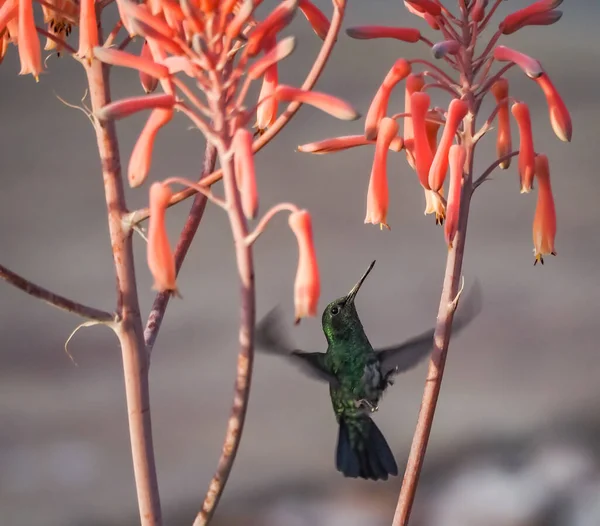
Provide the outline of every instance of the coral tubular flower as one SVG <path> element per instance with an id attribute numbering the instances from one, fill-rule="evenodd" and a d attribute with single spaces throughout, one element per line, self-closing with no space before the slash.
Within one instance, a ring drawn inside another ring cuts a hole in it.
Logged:
<path id="1" fill-rule="evenodd" d="M 452 145 L 449 152 L 450 176 L 450 181 L 446 212 L 446 219 L 444 228 L 446 241 L 449 247 L 452 248 L 454 239 L 457 233 L 463 182 L 463 172 L 466 156 L 466 149 L 461 145 Z"/>
<path id="2" fill-rule="evenodd" d="M 313 3 L 308 0 L 299 0 L 299 8 L 302 12 L 319 38 L 325 40 L 330 27 L 330 22 L 320 9 L 317 8 Z"/>
<path id="3" fill-rule="evenodd" d="M 550 254 L 556 256 L 555 246 L 554 246 L 557 227 L 555 205 L 550 181 L 549 166 L 548 160 L 545 155 L 541 154 L 536 157 L 536 177 L 538 184 L 538 190 L 537 201 L 533 225 L 533 234 L 534 252 L 535 256 L 534 265 L 539 261 L 543 265 L 543 256 Z"/>
<path id="4" fill-rule="evenodd" d="M 159 79 L 168 76 L 169 72 L 168 68 L 149 59 L 136 56 L 126 52 L 111 48 L 105 48 L 102 46 L 95 46 L 93 52 L 94 56 L 99 60 L 107 64 L 132 68 Z"/>
<path id="5" fill-rule="evenodd" d="M 539 15 L 552 10 L 559 6 L 562 2 L 562 0 L 540 0 L 509 15 L 499 24 L 499 28 L 501 29 L 503 34 L 511 34 L 525 25 L 527 25 L 527 21 L 530 17 Z"/>
<path id="6" fill-rule="evenodd" d="M 434 155 L 437 150 L 438 144 L 438 133 L 441 126 L 439 114 L 433 110 L 429 110 L 426 115 L 426 119 L 425 123 L 427 136 L 430 149 Z"/>
<path id="7" fill-rule="evenodd" d="M 282 0 L 279 4 L 264 20 L 256 25 L 250 34 L 246 48 L 247 56 L 254 57 L 259 53 L 263 46 L 265 37 L 275 34 L 289 24 L 295 15 L 297 10 L 298 0 Z"/>
<path id="8" fill-rule="evenodd" d="M 79 47 L 77 55 L 81 58 L 91 59 L 93 48 L 98 45 L 98 26 L 96 16 L 96 11 L 95 0 L 81 0 L 80 5 L 79 30 Z"/>
<path id="9" fill-rule="evenodd" d="M 547 74 L 543 73 L 540 77 L 536 78 L 535 80 L 542 90 L 546 98 L 548 107 L 551 124 L 554 132 L 559 139 L 566 142 L 570 142 L 572 137 L 572 124 L 569 112 L 560 95 L 554 86 Z"/>
<path id="10" fill-rule="evenodd" d="M 275 62 L 267 68 L 264 73 L 261 88 L 259 95 L 259 101 L 263 101 L 257 106 L 257 120 L 256 127 L 261 135 L 267 128 L 271 126 L 277 117 L 278 107 L 278 100 L 274 97 L 275 91 L 279 83 L 278 76 L 278 64 Z M 276 37 L 270 34 L 265 40 L 265 48 L 267 51 L 267 56 L 276 46 Z"/>
<path id="11" fill-rule="evenodd" d="M 161 108 L 172 109 L 176 100 L 174 96 L 169 94 L 158 94 L 154 95 L 138 96 L 120 100 L 106 105 L 96 112 L 96 117 L 101 121 L 105 121 L 113 119 L 119 119 L 127 117 L 137 112 L 149 109 Z"/>
<path id="12" fill-rule="evenodd" d="M 430 101 L 430 96 L 425 92 L 414 92 L 411 97 L 411 109 L 414 139 L 414 154 L 417 174 L 420 182 L 424 188 L 429 189 L 429 181 L 428 183 L 429 172 L 433 159 L 433 153 L 431 149 L 427 135 L 426 124 L 426 116 L 429 109 Z"/>
<path id="13" fill-rule="evenodd" d="M 508 106 L 509 102 L 509 85 L 507 79 L 501 78 L 491 86 L 491 91 L 498 105 L 497 120 L 498 132 L 496 146 L 497 156 L 499 159 L 509 154 L 512 150 L 512 145 L 510 121 L 509 108 Z M 499 167 L 502 169 L 508 169 L 511 163 L 510 158 L 500 163 Z"/>
<path id="14" fill-rule="evenodd" d="M 275 89 L 274 96 L 277 100 L 289 102 L 296 101 L 305 104 L 311 105 L 341 120 L 357 120 L 360 116 L 352 106 L 341 99 L 325 93 L 301 89 L 285 85 L 280 85 Z"/>
<path id="15" fill-rule="evenodd" d="M 433 55 L 435 59 L 440 59 L 449 54 L 451 55 L 455 55 L 461 50 L 461 45 L 458 41 L 454 40 L 445 40 L 434 44 L 431 49 Z"/>
<path id="16" fill-rule="evenodd" d="M 252 14 L 255 6 L 252 1 L 246 0 L 242 4 L 232 21 L 227 24 L 225 31 L 226 37 L 232 40 L 236 39 L 238 37 L 246 23 Z M 229 10 L 227 7 L 221 14 L 225 17 L 227 16 Z M 230 2 L 231 10 L 235 4 Z"/>
<path id="17" fill-rule="evenodd" d="M 460 99 L 453 99 L 449 105 L 445 124 L 441 139 L 430 168 L 428 178 L 430 188 L 435 191 L 439 191 L 443 184 L 446 176 L 449 161 L 448 154 L 459 126 L 461 122 L 468 112 L 468 106 L 466 102 Z"/>
<path id="18" fill-rule="evenodd" d="M 21 68 L 19 75 L 32 74 L 37 82 L 39 79 L 39 75 L 43 70 L 42 65 L 40 43 L 34 20 L 33 5 L 32 0 L 18 0 L 18 49 Z"/>
<path id="19" fill-rule="evenodd" d="M 311 218 L 307 210 L 300 210 L 289 214 L 289 225 L 297 239 L 299 251 L 298 264 L 294 288 L 295 316 L 295 323 L 298 324 L 303 317 L 316 316 L 320 292 L 320 278 L 313 238 Z"/>
<path id="20" fill-rule="evenodd" d="M 153 289 L 162 292 L 168 291 L 179 296 L 176 283 L 176 269 L 174 255 L 169 241 L 165 223 L 165 212 L 172 195 L 169 186 L 156 181 L 150 188 L 150 213 L 148 230 L 147 259 L 149 269 L 154 279 Z"/>
<path id="21" fill-rule="evenodd" d="M 271 67 L 291 54 L 294 50 L 296 41 L 294 37 L 287 37 L 278 43 L 273 36 L 265 47 L 265 55 L 252 64 L 248 69 L 248 77 L 253 80 L 256 80 L 263 76 Z"/>
<path id="22" fill-rule="evenodd" d="M 138 187 L 144 182 L 149 172 L 151 164 L 153 147 L 156 136 L 160 128 L 167 124 L 173 118 L 173 109 L 168 109 L 158 108 L 153 110 L 136 143 L 132 152 L 128 169 L 128 180 L 131 187 Z"/>
<path id="23" fill-rule="evenodd" d="M 411 74 L 406 78 L 405 91 L 405 107 L 404 111 L 407 115 L 411 115 L 411 97 L 413 93 L 420 91 L 423 89 L 425 83 L 422 74 Z M 407 116 L 404 120 L 404 141 L 406 150 L 407 160 L 410 166 L 414 169 L 416 168 L 414 160 L 414 138 L 412 118 Z"/>
<path id="24" fill-rule="evenodd" d="M 13 31 L 18 24 L 17 19 L 19 5 L 18 4 L 18 0 L 6 0 L 0 4 L 0 32 L 3 33 L 3 38 L 8 40 L 8 35 L 10 32 L 10 39 L 13 43 L 18 36 L 18 29 Z M 10 24 L 14 27 L 9 27 Z"/>
<path id="25" fill-rule="evenodd" d="M 520 138 L 520 143 L 518 161 L 519 172 L 521 184 L 521 193 L 527 193 L 531 191 L 535 169 L 535 154 L 530 116 L 529 107 L 524 103 L 516 103 L 512 106 L 511 111 L 518 125 Z"/>
<path id="26" fill-rule="evenodd" d="M 144 72 L 139 71 L 140 82 L 144 90 L 148 94 L 154 92 L 158 84 L 158 79 Z M 141 50 L 140 57 L 145 60 L 153 60 L 151 52 L 147 42 L 145 40 Z"/>
<path id="27" fill-rule="evenodd" d="M 542 75 L 543 71 L 541 64 L 536 60 L 529 56 L 512 49 L 505 46 L 497 46 L 494 50 L 493 55 L 494 59 L 503 62 L 513 62 L 530 78 L 534 79 Z"/>
<path id="28" fill-rule="evenodd" d="M 356 39 L 364 39 L 389 38 L 395 39 L 409 43 L 414 43 L 419 41 L 421 37 L 420 31 L 414 28 L 402 27 L 372 26 L 359 26 L 357 27 L 349 28 L 345 31 L 349 37 Z"/>
<path id="29" fill-rule="evenodd" d="M 249 131 L 243 128 L 238 128 L 233 138 L 232 145 L 234 156 L 235 173 L 238 190 L 240 194 L 242 209 L 247 219 L 254 219 L 258 211 L 258 197 L 255 172 L 254 158 L 252 148 L 253 137 Z"/>
<path id="30" fill-rule="evenodd" d="M 352 148 L 376 143 L 376 141 L 366 139 L 364 135 L 354 135 L 350 136 L 344 136 L 327 139 L 298 146 L 297 150 L 304 153 L 321 154 L 333 153 Z M 400 152 L 403 147 L 403 141 L 401 137 L 397 136 L 390 142 L 389 148 L 391 151 Z"/>
<path id="31" fill-rule="evenodd" d="M 471 18 L 474 22 L 480 22 L 484 19 L 485 13 L 485 8 L 488 0 L 476 0 L 470 12 Z"/>
<path id="32" fill-rule="evenodd" d="M 44 50 L 51 50 L 56 49 L 58 57 L 63 47 L 61 43 L 71 34 L 72 28 L 72 24 L 71 20 L 77 20 L 79 17 L 79 4 L 71 0 L 51 0 L 45 5 L 42 4 L 42 10 L 44 19 L 44 23 L 48 24 L 47 30 L 51 35 L 56 36 L 59 40 L 58 42 L 49 38 L 47 38 Z"/>
<path id="33" fill-rule="evenodd" d="M 393 89 L 397 84 L 408 76 L 412 70 L 409 62 L 403 59 L 398 59 L 389 71 L 371 103 L 365 121 L 365 137 L 370 140 L 375 140 L 379 124 L 381 120 L 386 114 L 390 96 Z"/>
<path id="34" fill-rule="evenodd" d="M 520 24 L 511 26 L 503 26 L 502 33 L 508 35 L 513 33 L 526 26 L 546 26 L 551 25 L 559 21 L 562 17 L 562 11 L 556 10 L 549 11 L 532 15 L 524 19 Z"/>
<path id="35" fill-rule="evenodd" d="M 424 14 L 428 14 L 434 17 L 441 15 L 441 6 L 433 0 L 405 0 L 405 5 L 409 5 L 419 12 Z"/>
<path id="36" fill-rule="evenodd" d="M 387 222 L 387 212 L 389 199 L 388 194 L 387 165 L 387 153 L 391 142 L 397 135 L 399 128 L 398 123 L 393 119 L 385 117 L 380 124 L 375 150 L 375 154 L 368 188 L 367 199 L 367 207 L 365 223 L 378 224 L 382 227 L 389 229 Z"/>

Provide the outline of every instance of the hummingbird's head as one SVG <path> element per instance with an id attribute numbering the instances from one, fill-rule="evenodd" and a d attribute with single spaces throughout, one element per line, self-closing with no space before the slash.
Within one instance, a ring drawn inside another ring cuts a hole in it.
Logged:
<path id="1" fill-rule="evenodd" d="M 323 312 L 322 319 L 322 324 L 328 343 L 338 339 L 344 339 L 351 334 L 353 327 L 360 326 L 360 322 L 354 302 L 357 294 L 363 283 L 375 264 L 374 260 L 363 275 L 346 296 L 339 298 L 328 305 Z"/>

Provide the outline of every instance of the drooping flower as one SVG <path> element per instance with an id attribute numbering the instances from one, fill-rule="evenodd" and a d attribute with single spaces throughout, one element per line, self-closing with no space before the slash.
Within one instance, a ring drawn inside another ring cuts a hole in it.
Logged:
<path id="1" fill-rule="evenodd" d="M 497 124 L 498 130 L 496 146 L 497 156 L 499 159 L 509 154 L 512 150 L 510 119 L 508 104 L 509 104 L 509 85 L 507 79 L 501 78 L 492 85 L 491 90 L 498 105 L 497 120 Z M 499 167 L 502 169 L 508 169 L 511 163 L 510 158 L 500 163 Z"/>
<path id="2" fill-rule="evenodd" d="M 404 59 L 399 59 L 389 71 L 372 101 L 365 119 L 365 137 L 370 140 L 375 140 L 380 121 L 386 115 L 390 96 L 393 89 L 396 85 L 410 74 L 411 70 L 410 63 Z"/>
<path id="3" fill-rule="evenodd" d="M 79 57 L 91 60 L 93 48 L 98 45 L 98 26 L 96 16 L 96 9 L 95 0 L 81 0 L 80 3 L 79 34 L 79 48 L 77 53 Z"/>
<path id="4" fill-rule="evenodd" d="M 162 94 L 140 96 L 123 99 L 110 103 L 106 105 L 96 112 L 96 117 L 101 121 L 106 121 L 112 119 L 121 119 L 143 110 L 159 108 L 168 109 L 172 109 L 176 101 L 173 95 L 161 93 Z"/>
<path id="5" fill-rule="evenodd" d="M 232 143 L 234 158 L 235 174 L 243 211 L 246 218 L 251 219 L 256 217 L 258 210 L 258 197 L 255 172 L 254 158 L 252 148 L 253 137 L 251 133 L 244 128 L 238 128 L 234 136 Z"/>
<path id="6" fill-rule="evenodd" d="M 156 108 L 152 112 L 137 141 L 132 152 L 128 169 L 128 180 L 131 187 L 136 187 L 141 185 L 145 181 L 150 169 L 155 138 L 160 128 L 166 125 L 172 118 L 174 112 L 172 108 Z"/>
<path id="7" fill-rule="evenodd" d="M 277 100 L 289 102 L 296 101 L 305 104 L 311 105 L 341 120 L 357 120 L 360 116 L 351 105 L 339 98 L 325 93 L 301 89 L 286 85 L 278 85 L 275 90 L 274 96 Z"/>
<path id="8" fill-rule="evenodd" d="M 527 193 L 531 191 L 535 172 L 535 153 L 530 114 L 528 106 L 524 103 L 517 102 L 512 106 L 511 111 L 517 122 L 519 130 L 520 140 L 518 163 L 521 187 L 521 193 Z"/>
<path id="9" fill-rule="evenodd" d="M 305 16 L 316 34 L 324 41 L 330 28 L 330 22 L 320 9 L 316 7 L 313 3 L 308 0 L 299 0 L 299 8 Z"/>
<path id="10" fill-rule="evenodd" d="M 150 188 L 150 213 L 148 231 L 147 256 L 148 266 L 154 279 L 153 289 L 162 292 L 168 291 L 179 296 L 176 283 L 176 269 L 174 255 L 169 241 L 165 223 L 165 212 L 173 193 L 169 186 L 159 182 L 154 182 Z"/>
<path id="11" fill-rule="evenodd" d="M 556 256 L 555 245 L 555 239 L 557 227 L 556 222 L 556 214 L 550 179 L 548 159 L 546 155 L 541 154 L 536 156 L 536 175 L 538 191 L 536 209 L 533 224 L 533 232 L 534 254 L 535 255 L 534 266 L 538 261 L 544 265 L 543 256 L 550 254 Z"/>
<path id="12" fill-rule="evenodd" d="M 297 270 L 294 288 L 295 318 L 295 324 L 299 323 L 302 318 L 310 316 L 316 316 L 320 294 L 320 277 L 314 244 L 311 218 L 307 210 L 300 210 L 289 214 L 289 226 L 297 238 L 299 253 Z"/>
<path id="13" fill-rule="evenodd" d="M 495 60 L 515 63 L 527 76 L 533 79 L 537 78 L 543 73 L 543 69 L 540 63 L 536 60 L 529 56 L 512 49 L 505 46 L 498 46 L 494 49 L 493 56 Z"/>
<path id="14" fill-rule="evenodd" d="M 257 108 L 257 118 L 256 127 L 260 135 L 272 125 L 277 117 L 278 107 L 278 100 L 273 96 L 278 85 L 278 64 L 275 62 L 267 68 L 264 74 L 261 89 L 259 95 L 259 100 L 265 100 Z M 266 54 L 275 47 L 277 43 L 275 35 L 269 35 L 264 39 L 265 47 Z"/>
<path id="15" fill-rule="evenodd" d="M 411 97 L 411 110 L 413 130 L 414 135 L 413 140 L 414 154 L 417 174 L 421 184 L 424 188 L 429 189 L 429 181 L 428 183 L 429 172 L 433 159 L 433 153 L 430 146 L 426 126 L 426 116 L 429 109 L 430 101 L 430 97 L 428 93 L 424 92 L 414 92 Z"/>
<path id="16" fill-rule="evenodd" d="M 39 38 L 35 25 L 32 0 L 18 0 L 18 49 L 21 67 L 19 75 L 32 74 L 37 82 L 39 79 L 39 75 L 43 70 Z"/>
<path id="17" fill-rule="evenodd" d="M 387 212 L 389 199 L 388 192 L 387 167 L 387 156 L 389 147 L 391 142 L 397 135 L 399 128 L 398 124 L 395 119 L 384 117 L 381 121 L 378 132 L 374 159 L 368 188 L 367 199 L 367 207 L 365 223 L 379 224 L 381 228 L 390 228 L 387 223 Z"/>
<path id="18" fill-rule="evenodd" d="M 445 234 L 446 242 L 451 249 L 458 229 L 461 197 L 463 184 L 463 173 L 466 156 L 466 149 L 461 145 L 452 145 L 449 151 L 450 181 L 446 211 Z"/>
<path id="19" fill-rule="evenodd" d="M 58 42 L 52 39 L 47 38 L 44 50 L 49 50 L 56 49 L 59 56 L 63 46 L 60 42 L 66 40 L 71 34 L 73 23 L 78 19 L 79 11 L 79 5 L 72 0 L 48 0 L 46 5 L 42 4 L 42 9 L 44 21 L 48 26 L 48 32 L 57 37 Z"/>
<path id="20" fill-rule="evenodd" d="M 449 104 L 446 121 L 440 142 L 431 165 L 428 177 L 429 186 L 432 190 L 437 191 L 441 188 L 444 183 L 448 167 L 449 159 L 449 151 L 459 126 L 461 122 L 466 115 L 468 110 L 468 106 L 466 102 L 460 99 L 453 99 Z"/>
<path id="21" fill-rule="evenodd" d="M 559 93 L 554 86 L 547 74 L 544 72 L 541 76 L 535 79 L 545 95 L 547 102 L 551 124 L 554 132 L 559 139 L 566 142 L 570 142 L 572 137 L 572 124 L 569 112 Z"/>
<path id="22" fill-rule="evenodd" d="M 411 74 L 406 78 L 405 89 L 405 106 L 404 111 L 407 115 L 411 115 L 411 98 L 412 94 L 423 89 L 425 82 L 422 74 Z M 414 160 L 414 138 L 412 118 L 408 116 L 404 118 L 404 138 L 407 160 L 410 166 L 414 169 L 417 169 Z"/>

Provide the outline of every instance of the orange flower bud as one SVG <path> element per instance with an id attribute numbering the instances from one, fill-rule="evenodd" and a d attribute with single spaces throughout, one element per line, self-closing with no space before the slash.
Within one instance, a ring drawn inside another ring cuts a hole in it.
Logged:
<path id="1" fill-rule="evenodd" d="M 96 11 L 95 0 L 81 0 L 80 3 L 79 30 L 79 42 L 78 57 L 86 58 L 91 61 L 92 52 L 93 48 L 98 45 L 98 26 L 96 16 Z"/>
<path id="2" fill-rule="evenodd" d="M 554 86 L 547 74 L 543 73 L 540 77 L 536 78 L 535 80 L 543 91 L 547 101 L 550 119 L 553 130 L 559 139 L 566 142 L 570 142 L 572 137 L 572 124 L 570 114 L 559 93 Z"/>
<path id="3" fill-rule="evenodd" d="M 143 110 L 159 108 L 172 109 L 176 100 L 174 96 L 169 94 L 157 94 L 155 95 L 150 95 L 133 97 L 113 102 L 106 105 L 96 112 L 96 117 L 101 121 L 105 121 L 113 119 L 121 119 Z"/>
<path id="4" fill-rule="evenodd" d="M 405 4 L 408 4 L 416 10 L 421 13 L 426 13 L 434 17 L 441 15 L 441 6 L 433 0 L 405 0 Z"/>
<path id="5" fill-rule="evenodd" d="M 433 55 L 436 59 L 440 59 L 449 54 L 451 55 L 455 55 L 461 50 L 461 45 L 458 41 L 454 40 L 445 40 L 434 44 L 431 49 Z"/>
<path id="6" fill-rule="evenodd" d="M 128 180 L 131 187 L 138 187 L 144 182 L 149 172 L 151 164 L 154 142 L 159 129 L 168 123 L 173 118 L 173 109 L 168 109 L 158 108 L 153 110 L 136 143 L 132 152 L 128 169 Z"/>
<path id="7" fill-rule="evenodd" d="M 261 22 L 257 24 L 251 32 L 249 36 L 246 48 L 246 52 L 250 57 L 254 57 L 259 53 L 263 46 L 265 37 L 269 35 L 274 35 L 290 23 L 296 13 L 298 0 L 282 0 L 276 8 Z"/>
<path id="8" fill-rule="evenodd" d="M 258 197 L 256 181 L 254 160 L 252 148 L 253 138 L 251 133 L 247 130 L 243 128 L 238 128 L 235 133 L 232 143 L 232 148 L 234 156 L 235 173 L 237 185 L 240 194 L 242 209 L 247 219 L 254 219 L 258 211 Z"/>
<path id="9" fill-rule="evenodd" d="M 514 103 L 511 109 L 513 115 L 518 124 L 520 139 L 518 162 L 519 172 L 521 184 L 521 193 L 526 193 L 530 192 L 532 188 L 533 178 L 535 174 L 535 154 L 530 116 L 529 107 L 524 103 Z"/>
<path id="10" fill-rule="evenodd" d="M 144 90 L 148 94 L 154 92 L 158 84 L 158 79 L 144 72 L 139 71 L 139 75 L 140 81 Z M 144 41 L 141 51 L 140 57 L 145 60 L 153 60 L 151 52 L 147 42 Z"/>
<path id="11" fill-rule="evenodd" d="M 18 0 L 18 49 L 21 68 L 19 75 L 32 74 L 37 82 L 39 79 L 39 75 L 43 70 L 41 55 L 40 43 L 34 20 L 32 0 Z"/>
<path id="12" fill-rule="evenodd" d="M 299 7 L 309 22 L 317 36 L 323 40 L 325 40 L 330 27 L 330 22 L 327 18 L 313 3 L 308 0 L 299 0 Z"/>
<path id="13" fill-rule="evenodd" d="M 411 74 L 406 78 L 405 93 L 405 108 L 404 112 L 409 115 L 411 114 L 411 97 L 413 93 L 421 91 L 425 83 L 422 74 Z M 410 117 L 404 117 L 404 140 L 408 163 L 413 169 L 417 169 L 414 160 L 414 138 L 412 118 Z"/>
<path id="14" fill-rule="evenodd" d="M 414 3 L 408 0 L 404 0 L 404 4 L 408 11 L 413 14 L 422 18 L 427 22 L 432 29 L 436 30 L 440 29 L 439 25 L 435 19 L 435 17 L 430 14 L 426 12 L 421 8 L 418 8 L 412 5 Z"/>
<path id="15" fill-rule="evenodd" d="M 494 49 L 493 56 L 495 60 L 515 63 L 530 78 L 534 79 L 540 76 L 543 72 L 541 64 L 536 60 L 529 56 L 512 49 L 505 46 L 498 46 Z"/>
<path id="16" fill-rule="evenodd" d="M 488 0 L 475 0 L 474 4 L 470 11 L 471 19 L 476 22 L 480 22 L 484 19 L 485 13 L 485 8 Z"/>
<path id="17" fill-rule="evenodd" d="M 278 85 L 275 90 L 274 96 L 277 100 L 290 102 L 295 101 L 305 104 L 311 105 L 341 120 L 357 120 L 360 116 L 352 106 L 341 99 L 325 93 L 301 89 L 285 85 Z"/>
<path id="18" fill-rule="evenodd" d="M 226 26 L 225 33 L 230 40 L 234 40 L 238 37 L 254 10 L 255 6 L 252 1 L 245 0 L 241 5 L 241 6 L 231 22 Z M 222 10 L 221 15 L 224 21 L 228 14 L 229 8 L 233 9 L 235 2 L 230 2 L 230 5 L 221 8 Z"/>
<path id="19" fill-rule="evenodd" d="M 562 17 L 563 11 L 555 10 L 534 14 L 524 19 L 520 24 L 512 26 L 504 26 L 502 32 L 505 35 L 511 34 L 524 27 L 529 26 L 546 26 L 551 25 L 559 21 Z"/>
<path id="20" fill-rule="evenodd" d="M 441 124 L 436 120 L 441 118 L 435 110 L 429 110 L 426 115 L 426 120 L 425 124 L 427 137 L 430 149 L 434 155 L 437 150 L 437 140 L 439 129 L 441 126 Z M 435 121 L 430 119 L 436 119 Z"/>
<path id="21" fill-rule="evenodd" d="M 169 241 L 165 223 L 165 212 L 172 195 L 169 186 L 156 181 L 150 188 L 150 213 L 148 231 L 147 256 L 148 266 L 154 279 L 153 289 L 161 292 L 168 291 L 179 296 L 176 283 L 176 271 L 174 255 Z"/>
<path id="22" fill-rule="evenodd" d="M 352 38 L 357 39 L 391 38 L 410 43 L 414 43 L 419 41 L 421 37 L 420 31 L 414 28 L 402 27 L 370 26 L 357 26 L 346 30 L 347 35 Z"/>
<path id="23" fill-rule="evenodd" d="M 501 29 L 503 34 L 510 34 L 523 27 L 527 24 L 529 18 L 551 10 L 559 6 L 562 2 L 562 0 L 540 0 L 509 15 L 499 24 L 499 28 Z"/>
<path id="24" fill-rule="evenodd" d="M 451 249 L 458 227 L 461 197 L 463 184 L 463 171 L 466 158 L 466 149 L 461 145 L 452 145 L 449 152 L 450 176 L 450 181 L 446 212 L 445 233 L 446 242 Z"/>
<path id="25" fill-rule="evenodd" d="M 381 120 L 386 114 L 389 100 L 391 92 L 396 85 L 410 74 L 411 70 L 410 63 L 404 59 L 399 59 L 389 71 L 373 99 L 368 111 L 365 121 L 365 137 L 370 140 L 376 139 L 378 127 Z"/>
<path id="26" fill-rule="evenodd" d="M 129 53 L 112 48 L 105 48 L 101 46 L 96 46 L 93 51 L 94 57 L 104 63 L 124 67 L 132 68 L 156 78 L 163 78 L 168 76 L 169 72 L 168 68 L 149 59 L 136 56 Z"/>
<path id="27" fill-rule="evenodd" d="M 364 135 L 352 135 L 333 138 L 298 146 L 298 151 L 305 153 L 322 154 L 326 154 L 365 145 L 376 144 L 375 140 L 367 140 Z M 403 149 L 403 141 L 402 137 L 396 136 L 392 140 L 389 146 L 390 151 L 399 152 Z"/>
<path id="28" fill-rule="evenodd" d="M 533 225 L 533 238 L 535 259 L 534 266 L 538 261 L 543 264 L 543 256 L 550 254 L 556 256 L 556 252 L 554 246 L 557 226 L 556 221 L 556 214 L 550 179 L 548 159 L 546 155 L 540 154 L 535 158 L 536 168 L 536 178 L 538 182 L 538 190 L 537 201 Z"/>
<path id="29" fill-rule="evenodd" d="M 446 121 L 441 139 L 430 168 L 428 178 L 429 185 L 432 190 L 437 191 L 443 186 L 447 171 L 449 161 L 448 154 L 459 126 L 461 122 L 468 112 L 468 106 L 466 102 L 460 99 L 453 99 L 449 105 Z"/>
<path id="30" fill-rule="evenodd" d="M 498 105 L 497 120 L 498 132 L 496 145 L 497 157 L 501 158 L 509 154 L 512 150 L 510 119 L 508 106 L 509 88 L 508 80 L 501 78 L 492 85 L 491 90 Z M 501 169 L 508 169 L 511 163 L 510 158 L 499 164 Z"/>
<path id="31" fill-rule="evenodd" d="M 373 164 L 368 188 L 367 201 L 367 207 L 365 223 L 379 224 L 381 229 L 382 227 L 390 228 L 387 223 L 388 195 L 387 166 L 387 152 L 391 142 L 397 135 L 399 128 L 398 123 L 393 119 L 385 116 L 380 123 L 376 144 L 374 160 Z"/>
<path id="32" fill-rule="evenodd" d="M 295 324 L 299 323 L 301 318 L 317 315 L 317 310 L 320 293 L 320 277 L 314 245 L 311 218 L 307 210 L 302 210 L 289 214 L 289 225 L 297 239 L 299 251 L 298 265 L 294 288 L 295 312 Z"/>
<path id="33" fill-rule="evenodd" d="M 426 116 L 429 109 L 430 101 L 430 96 L 425 92 L 414 92 L 411 97 L 411 109 L 414 139 L 414 154 L 417 174 L 420 182 L 423 187 L 429 189 L 429 181 L 428 183 L 429 172 L 433 159 L 433 153 L 431 149 L 427 135 L 426 124 Z"/>
<path id="34" fill-rule="evenodd" d="M 295 47 L 295 37 L 289 37 L 282 39 L 278 44 L 275 37 L 270 37 L 268 43 L 265 47 L 265 54 L 258 60 L 253 63 L 248 69 L 248 77 L 253 80 L 256 80 L 263 76 L 268 70 L 292 53 Z"/>
<path id="35" fill-rule="evenodd" d="M 264 73 L 261 89 L 259 95 L 259 101 L 263 101 L 257 106 L 257 121 L 256 126 L 259 133 L 263 133 L 269 126 L 271 126 L 277 117 L 278 107 L 278 100 L 273 96 L 278 85 L 278 66 L 276 61 L 266 69 Z M 265 48 L 267 51 L 267 56 L 276 46 L 276 36 L 270 35 L 265 38 Z"/>

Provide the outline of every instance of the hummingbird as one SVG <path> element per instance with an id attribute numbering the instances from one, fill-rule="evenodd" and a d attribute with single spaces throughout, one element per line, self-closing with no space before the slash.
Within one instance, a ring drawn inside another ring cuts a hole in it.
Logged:
<path id="1" fill-rule="evenodd" d="M 346 477 L 376 480 L 387 480 L 389 475 L 395 476 L 399 473 L 396 461 L 384 436 L 370 416 L 378 410 L 380 401 L 387 388 L 393 384 L 395 376 L 417 365 L 433 348 L 435 329 L 431 329 L 400 344 L 378 349 L 373 348 L 364 330 L 355 306 L 356 295 L 375 264 L 374 260 L 360 279 L 352 288 L 348 294 L 328 304 L 322 315 L 322 327 L 328 345 L 326 352 L 307 352 L 294 348 L 282 326 L 282 314 L 276 306 L 256 326 L 255 343 L 258 348 L 267 353 L 285 356 L 294 361 L 310 376 L 329 384 L 330 397 L 338 425 L 338 433 L 336 453 L 336 469 Z M 468 297 L 466 305 L 461 308 L 453 323 L 454 333 L 462 329 L 479 313 L 481 301 L 478 283 Z"/>

